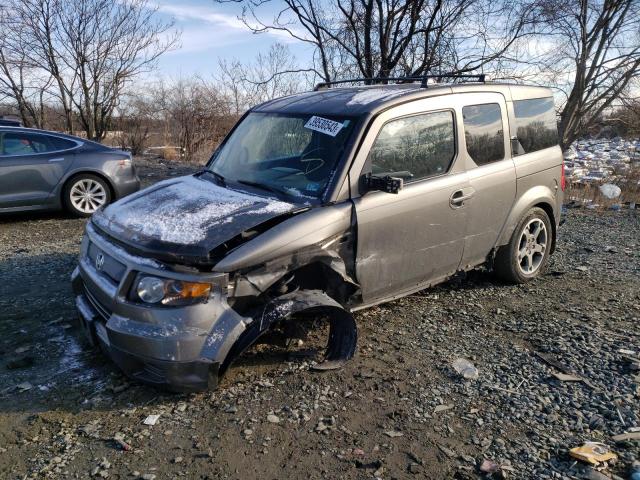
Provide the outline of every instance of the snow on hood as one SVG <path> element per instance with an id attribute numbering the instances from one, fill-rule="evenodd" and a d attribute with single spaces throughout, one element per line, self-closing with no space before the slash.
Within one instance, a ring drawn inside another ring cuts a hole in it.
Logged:
<path id="1" fill-rule="evenodd" d="M 295 205 L 272 198 L 254 195 L 222 187 L 194 176 L 187 176 L 161 182 L 115 203 L 94 215 L 93 221 L 97 226 L 121 239 L 142 243 L 157 242 L 191 246 L 201 246 L 206 250 L 214 247 L 247 229 L 281 214 L 295 210 Z"/>

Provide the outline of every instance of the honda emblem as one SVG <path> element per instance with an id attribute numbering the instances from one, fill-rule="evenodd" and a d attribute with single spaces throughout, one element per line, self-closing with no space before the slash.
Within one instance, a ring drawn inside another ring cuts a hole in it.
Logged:
<path id="1" fill-rule="evenodd" d="M 101 271 L 104 265 L 105 259 L 104 255 L 102 253 L 98 253 L 95 260 L 95 266 L 96 270 Z"/>

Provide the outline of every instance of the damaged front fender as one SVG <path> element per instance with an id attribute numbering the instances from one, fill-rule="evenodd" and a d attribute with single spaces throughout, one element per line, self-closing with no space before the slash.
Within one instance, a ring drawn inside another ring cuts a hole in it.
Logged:
<path id="1" fill-rule="evenodd" d="M 327 317 L 330 325 L 329 336 L 324 361 L 313 368 L 317 370 L 327 370 L 339 368 L 355 354 L 357 342 L 357 327 L 353 316 L 336 301 L 320 290 L 300 290 L 282 295 L 268 303 L 260 310 L 256 311 L 253 321 L 239 337 L 229 352 L 221 368 L 221 374 L 248 348 L 255 343 L 257 339 L 278 322 L 290 320 L 297 314 L 314 315 L 322 315 Z"/>

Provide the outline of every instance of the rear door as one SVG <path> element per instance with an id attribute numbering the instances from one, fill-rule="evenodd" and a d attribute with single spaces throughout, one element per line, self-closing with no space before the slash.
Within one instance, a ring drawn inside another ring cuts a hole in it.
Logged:
<path id="1" fill-rule="evenodd" d="M 467 216 L 467 204 L 463 197 L 469 194 L 469 182 L 459 157 L 461 140 L 458 134 L 461 121 L 454 108 L 455 96 L 449 95 L 409 103 L 386 111 L 374 120 L 367 137 L 354 163 L 352 175 L 361 178 L 370 173 L 404 177 L 405 186 L 398 194 L 370 191 L 354 199 L 357 224 L 356 276 L 361 286 L 364 304 L 373 303 L 417 290 L 429 282 L 455 273 L 461 260 L 464 246 Z"/>
<path id="2" fill-rule="evenodd" d="M 468 179 L 473 193 L 473 201 L 468 204 L 467 232 L 462 267 L 469 268 L 483 263 L 496 243 L 515 200 L 516 192 L 516 173 L 509 146 L 509 129 L 505 98 L 500 93 L 470 93 L 462 95 L 461 114 L 463 119 L 465 147 L 463 153 L 466 157 Z"/>
<path id="3" fill-rule="evenodd" d="M 0 130 L 0 208 L 5 208 L 42 205 L 48 200 L 51 192 L 60 181 L 72 162 L 74 156 L 73 149 L 79 145 L 72 141 L 55 136 L 25 131 Z"/>

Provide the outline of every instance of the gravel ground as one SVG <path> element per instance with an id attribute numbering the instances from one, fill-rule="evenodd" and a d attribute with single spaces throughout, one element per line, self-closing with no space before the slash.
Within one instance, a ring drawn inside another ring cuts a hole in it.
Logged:
<path id="1" fill-rule="evenodd" d="M 310 371 L 308 349 L 317 346 L 314 337 L 294 350 L 274 343 L 253 348 L 233 367 L 216 391 L 185 396 L 170 394 L 127 381 L 101 353 L 86 348 L 76 326 L 69 276 L 75 264 L 84 222 L 57 214 L 0 217 L 0 478 L 170 478 L 431 478 L 484 478 L 480 466 L 486 458 L 501 467 L 491 478 L 537 479 L 554 478 L 596 478 L 568 456 L 568 449 L 589 441 L 605 442 L 618 454 L 618 461 L 605 470 L 608 477 L 629 478 L 632 462 L 640 457 L 640 442 L 615 443 L 610 437 L 640 425 L 640 363 L 632 359 L 640 356 L 640 217 L 637 211 L 599 212 L 571 210 L 546 275 L 525 287 L 500 284 L 487 273 L 473 272 L 406 298 L 356 314 L 360 334 L 358 354 L 342 371 L 321 373 Z M 190 171 L 190 166 L 167 166 L 148 161 L 139 163 L 145 183 Z M 478 368 L 478 378 L 466 380 L 452 366 L 457 358 L 466 358 Z M 560 381 L 552 375 L 564 372 L 580 377 L 581 381 Z M 161 415 L 154 426 L 142 424 L 152 414 Z"/>

